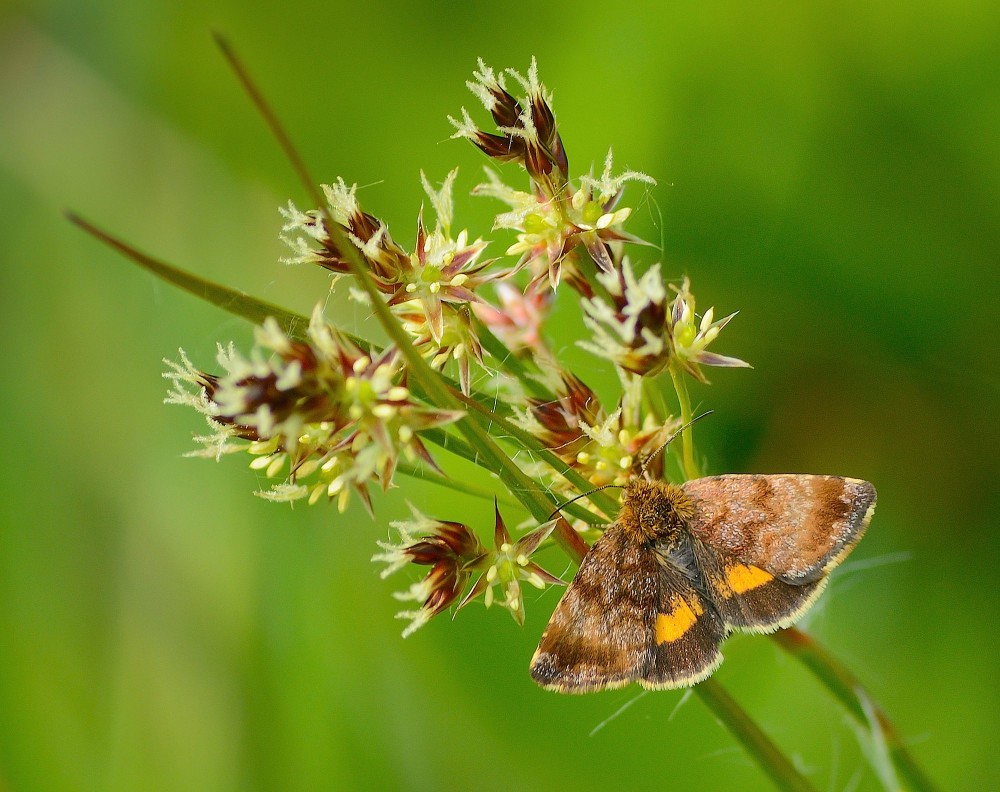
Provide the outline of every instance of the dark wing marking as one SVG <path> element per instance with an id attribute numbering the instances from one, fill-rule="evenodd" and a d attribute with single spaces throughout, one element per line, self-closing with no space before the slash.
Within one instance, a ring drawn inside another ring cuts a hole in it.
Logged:
<path id="1" fill-rule="evenodd" d="M 683 488 L 692 500 L 694 513 L 687 523 L 692 536 L 723 554 L 764 570 L 787 582 L 797 585 L 817 581 L 843 558 L 861 538 L 874 512 L 876 494 L 872 484 L 861 480 L 831 476 L 780 474 L 776 475 L 728 475 L 695 479 L 684 484 Z"/>

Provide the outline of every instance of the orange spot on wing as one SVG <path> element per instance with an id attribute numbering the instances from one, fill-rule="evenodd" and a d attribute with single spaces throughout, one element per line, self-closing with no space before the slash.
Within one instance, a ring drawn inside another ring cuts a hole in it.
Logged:
<path id="1" fill-rule="evenodd" d="M 727 584 L 734 594 L 739 594 L 762 586 L 774 579 L 771 574 L 758 567 L 742 564 L 737 564 L 730 566 L 726 566 L 724 570 Z"/>
<path id="2" fill-rule="evenodd" d="M 670 602 L 671 611 L 667 613 L 658 613 L 655 623 L 655 640 L 657 645 L 677 640 L 681 637 L 697 622 L 698 618 L 704 611 L 698 599 L 688 600 L 679 595 L 674 595 Z"/>

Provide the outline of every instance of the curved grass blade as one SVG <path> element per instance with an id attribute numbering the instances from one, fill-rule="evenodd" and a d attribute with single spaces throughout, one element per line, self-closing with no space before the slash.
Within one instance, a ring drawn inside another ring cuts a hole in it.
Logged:
<path id="1" fill-rule="evenodd" d="M 64 216 L 89 234 L 120 253 L 128 259 L 165 281 L 228 312 L 260 325 L 268 317 L 274 317 L 289 336 L 296 339 L 303 339 L 309 322 L 307 317 L 251 296 L 243 292 L 208 280 L 149 256 L 99 228 L 77 214 L 67 211 Z"/>

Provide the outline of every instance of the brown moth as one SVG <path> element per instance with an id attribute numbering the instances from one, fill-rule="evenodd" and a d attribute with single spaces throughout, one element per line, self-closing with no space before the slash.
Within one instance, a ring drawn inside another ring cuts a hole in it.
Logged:
<path id="1" fill-rule="evenodd" d="M 731 631 L 765 633 L 789 626 L 799 619 L 823 591 L 829 573 L 860 541 L 875 509 L 876 491 L 867 481 L 833 476 L 781 474 L 777 475 L 726 475 L 695 479 L 680 486 L 636 477 L 625 484 L 620 514 L 589 551 L 551 618 L 531 662 L 530 674 L 541 687 L 570 694 L 622 687 L 634 681 L 646 688 L 662 689 L 693 685 L 710 676 L 722 661 L 720 646 Z"/>

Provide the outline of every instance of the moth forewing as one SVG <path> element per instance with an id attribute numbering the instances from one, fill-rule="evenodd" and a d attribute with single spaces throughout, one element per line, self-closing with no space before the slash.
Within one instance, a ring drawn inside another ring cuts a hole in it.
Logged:
<path id="1" fill-rule="evenodd" d="M 834 476 L 792 474 L 751 475 L 708 476 L 687 482 L 682 487 L 692 501 L 693 512 L 687 522 L 691 535 L 717 551 L 764 570 L 788 583 L 800 585 L 816 581 L 836 565 L 860 540 L 871 518 L 876 500 L 875 488 L 867 481 Z"/>
<path id="2" fill-rule="evenodd" d="M 618 523 L 611 525 L 590 550 L 556 608 L 531 661 L 530 672 L 535 681 L 545 688 L 568 693 L 581 693 L 623 686 L 639 678 L 648 664 L 650 648 L 650 613 L 655 610 L 658 590 L 656 560 L 652 553 L 631 541 Z"/>

